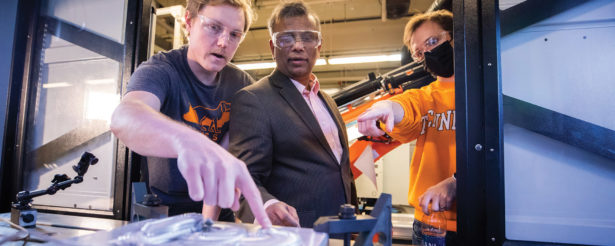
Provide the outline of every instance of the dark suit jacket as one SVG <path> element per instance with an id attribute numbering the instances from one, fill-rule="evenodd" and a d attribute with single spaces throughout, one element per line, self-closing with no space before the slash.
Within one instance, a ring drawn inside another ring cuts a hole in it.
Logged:
<path id="1" fill-rule="evenodd" d="M 262 195 L 263 202 L 275 198 L 292 206 L 296 209 L 299 216 L 301 227 L 312 227 L 317 217 L 337 215 L 340 205 L 346 203 L 356 204 L 356 193 L 350 168 L 346 128 L 335 103 L 331 97 L 322 92 L 318 94 L 324 101 L 339 130 L 340 139 L 343 149 L 340 166 L 337 161 L 314 115 L 298 90 L 287 76 L 276 70 L 272 74 L 236 93 L 231 106 L 229 151 L 247 164 L 249 170 Z M 243 221 L 252 222 L 253 217 L 246 201 L 242 201 L 238 216 Z"/>

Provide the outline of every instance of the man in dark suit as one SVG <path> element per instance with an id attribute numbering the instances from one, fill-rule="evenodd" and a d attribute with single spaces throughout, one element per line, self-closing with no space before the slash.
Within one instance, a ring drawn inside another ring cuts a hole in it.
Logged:
<path id="1" fill-rule="evenodd" d="M 322 44 L 319 19 L 301 2 L 283 3 L 275 9 L 269 21 L 269 29 L 271 36 L 270 47 L 277 66 L 273 73 L 256 83 L 241 90 L 235 95 L 231 109 L 230 138 L 229 151 L 247 164 L 250 172 L 261 193 L 266 211 L 273 224 L 291 226 L 312 227 L 317 217 L 335 215 L 343 203 L 356 203 L 356 194 L 349 163 L 347 137 L 344 123 L 332 98 L 319 90 L 320 85 L 312 70 L 319 55 Z M 237 216 L 244 222 L 252 222 L 253 218 L 246 203 L 242 204 Z"/>

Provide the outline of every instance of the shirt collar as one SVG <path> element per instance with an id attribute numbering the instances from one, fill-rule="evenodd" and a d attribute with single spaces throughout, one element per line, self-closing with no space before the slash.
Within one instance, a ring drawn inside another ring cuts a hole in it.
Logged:
<path id="1" fill-rule="evenodd" d="M 301 83 L 291 78 L 290 79 L 295 86 L 301 94 L 308 93 L 312 93 L 317 94 L 320 88 L 319 82 L 317 78 L 314 74 L 311 74 L 310 77 L 311 90 L 309 91 L 307 91 L 306 86 L 305 86 Z"/>
<path id="2" fill-rule="evenodd" d="M 437 80 L 433 82 L 435 86 L 443 88 L 452 89 L 456 88 L 455 87 L 455 82 L 453 81 L 449 81 L 445 82 L 443 81 Z"/>

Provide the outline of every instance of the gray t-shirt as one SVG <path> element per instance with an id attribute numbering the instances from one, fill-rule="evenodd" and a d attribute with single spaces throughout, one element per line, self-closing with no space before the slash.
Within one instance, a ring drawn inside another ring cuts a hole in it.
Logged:
<path id="1" fill-rule="evenodd" d="M 216 86 L 207 86 L 200 82 L 189 68 L 187 60 L 187 46 L 178 49 L 158 54 L 141 64 L 131 77 L 127 87 L 127 91 L 146 91 L 152 93 L 158 97 L 161 103 L 160 111 L 172 119 L 183 123 L 199 131 L 219 144 L 229 128 L 229 120 L 232 96 L 240 89 L 254 82 L 248 74 L 230 63 L 216 75 Z M 149 186 L 157 190 L 167 193 L 170 197 L 161 196 L 164 204 L 181 203 L 190 202 L 187 191 L 187 185 L 177 167 L 177 160 L 164 158 L 148 157 Z"/>

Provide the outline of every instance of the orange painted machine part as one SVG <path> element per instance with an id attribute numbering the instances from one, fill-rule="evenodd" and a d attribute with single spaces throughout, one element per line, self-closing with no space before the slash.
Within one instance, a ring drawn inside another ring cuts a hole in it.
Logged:
<path id="1" fill-rule="evenodd" d="M 349 157 L 351 165 L 351 170 L 355 179 L 359 177 L 362 173 L 359 169 L 355 167 L 354 163 L 360 156 L 368 145 L 371 145 L 373 151 L 377 152 L 379 156 L 373 160 L 376 161 L 389 152 L 397 147 L 402 144 L 398 141 L 394 141 L 390 143 L 383 143 L 359 140 L 351 144 L 349 148 Z M 402 92 L 402 90 L 398 88 L 375 100 L 362 104 L 355 108 L 348 106 L 349 110 L 341 115 L 346 124 L 356 120 L 358 116 L 370 107 L 376 102 L 387 99 L 393 96 Z"/>

